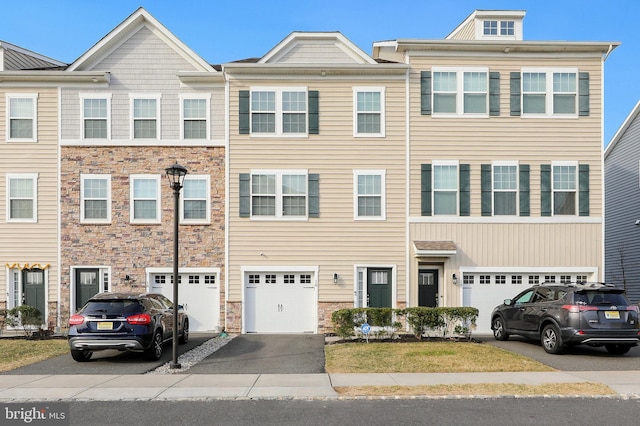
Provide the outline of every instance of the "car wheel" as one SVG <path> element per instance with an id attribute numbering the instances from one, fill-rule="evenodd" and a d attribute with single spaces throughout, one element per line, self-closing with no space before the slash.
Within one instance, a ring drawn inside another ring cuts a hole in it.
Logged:
<path id="1" fill-rule="evenodd" d="M 181 344 L 185 344 L 188 342 L 189 336 L 189 324 L 188 320 L 185 320 L 183 324 L 182 331 L 182 333 L 179 339 L 179 343 Z"/>
<path id="2" fill-rule="evenodd" d="M 146 358 L 154 361 L 160 359 L 163 353 L 163 339 L 161 331 L 157 330 L 153 337 L 152 343 L 149 349 L 144 352 Z"/>
<path id="3" fill-rule="evenodd" d="M 90 360 L 92 356 L 93 352 L 85 350 L 71 350 L 71 355 L 74 360 L 78 362 L 86 362 Z"/>
<path id="4" fill-rule="evenodd" d="M 505 328 L 504 320 L 500 317 L 496 317 L 493 321 L 493 326 L 492 326 L 494 337 L 496 340 L 503 341 L 508 339 L 509 335 L 506 331 L 506 326 Z"/>
<path id="5" fill-rule="evenodd" d="M 627 353 L 631 349 L 630 345 L 610 344 L 609 344 L 604 346 L 606 349 L 610 354 L 615 355 L 623 355 Z"/>
<path id="6" fill-rule="evenodd" d="M 544 349 L 547 353 L 553 354 L 557 354 L 561 353 L 564 347 L 563 341 L 559 331 L 557 327 L 553 324 L 549 324 L 544 327 L 541 337 L 541 342 Z"/>

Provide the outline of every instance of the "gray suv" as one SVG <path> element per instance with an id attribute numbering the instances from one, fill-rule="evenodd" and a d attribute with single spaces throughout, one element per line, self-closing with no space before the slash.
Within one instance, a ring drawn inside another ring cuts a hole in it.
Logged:
<path id="1" fill-rule="evenodd" d="M 491 327 L 496 340 L 507 340 L 510 335 L 517 335 L 540 340 L 545 351 L 551 354 L 561 353 L 566 346 L 584 344 L 592 346 L 604 346 L 609 353 L 622 356 L 640 341 L 640 330 L 638 322 L 638 306 L 632 305 L 624 294 L 624 290 L 610 284 L 598 283 L 579 283 L 567 284 L 545 283 L 527 289 L 512 299 L 506 299 L 503 304 L 494 309 L 491 316 Z"/>

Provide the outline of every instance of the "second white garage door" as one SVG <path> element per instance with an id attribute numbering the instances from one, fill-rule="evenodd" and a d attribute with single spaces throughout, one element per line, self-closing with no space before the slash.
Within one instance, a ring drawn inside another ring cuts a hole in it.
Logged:
<path id="1" fill-rule="evenodd" d="M 244 277 L 245 286 L 244 299 L 244 332 L 249 333 L 316 333 L 317 327 L 317 311 L 315 277 L 315 272 L 273 272 L 245 272 Z"/>

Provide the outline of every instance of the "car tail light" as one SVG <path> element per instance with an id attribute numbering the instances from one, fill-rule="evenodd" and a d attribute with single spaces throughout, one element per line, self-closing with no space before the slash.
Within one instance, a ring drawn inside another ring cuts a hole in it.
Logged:
<path id="1" fill-rule="evenodd" d="M 572 313 L 578 313 L 584 311 L 595 311 L 599 309 L 595 306 L 583 305 L 563 305 L 562 308 L 563 309 L 567 310 Z"/>
<path id="2" fill-rule="evenodd" d="M 79 325 L 83 323 L 85 319 L 82 315 L 79 315 L 75 314 L 77 315 L 72 315 L 69 319 L 69 324 L 70 326 L 75 325 Z"/>
<path id="3" fill-rule="evenodd" d="M 151 323 L 151 316 L 148 314 L 136 314 L 138 315 L 134 315 L 127 317 L 127 323 L 135 325 L 147 325 Z"/>
<path id="4" fill-rule="evenodd" d="M 630 311 L 640 312 L 639 311 L 639 307 L 634 305 L 630 305 L 632 306 L 627 306 L 627 310 Z"/>

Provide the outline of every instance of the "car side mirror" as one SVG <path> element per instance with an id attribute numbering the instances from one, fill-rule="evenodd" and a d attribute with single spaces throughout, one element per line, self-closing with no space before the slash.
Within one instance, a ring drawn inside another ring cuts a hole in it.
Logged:
<path id="1" fill-rule="evenodd" d="M 504 299 L 504 304 L 507 305 L 512 305 L 512 299 L 507 298 L 509 299 Z"/>

